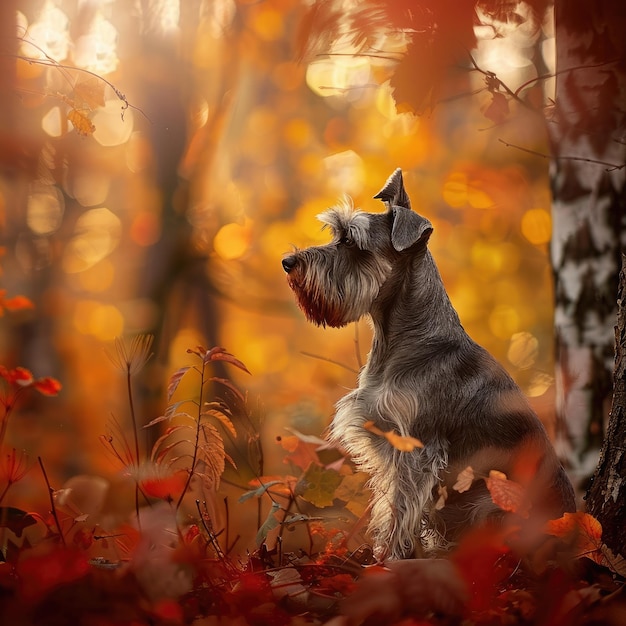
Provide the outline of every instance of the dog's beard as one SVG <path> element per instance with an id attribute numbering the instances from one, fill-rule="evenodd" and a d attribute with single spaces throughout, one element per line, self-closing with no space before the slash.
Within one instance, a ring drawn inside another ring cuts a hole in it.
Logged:
<path id="1" fill-rule="evenodd" d="M 289 275 L 288 282 L 296 296 L 298 304 L 306 316 L 307 320 L 319 326 L 341 327 L 351 322 L 359 319 L 360 315 L 352 318 L 347 313 L 341 305 L 341 300 L 337 297 L 329 297 L 329 294 L 311 281 L 303 280 L 299 277 Z"/>

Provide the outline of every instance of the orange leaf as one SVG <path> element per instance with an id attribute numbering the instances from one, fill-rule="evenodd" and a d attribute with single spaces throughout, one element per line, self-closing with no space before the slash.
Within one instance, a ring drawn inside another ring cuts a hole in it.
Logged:
<path id="1" fill-rule="evenodd" d="M 561 518 L 549 521 L 546 526 L 546 533 L 554 536 L 568 539 L 575 542 L 575 546 L 576 556 L 588 556 L 594 560 L 601 559 L 602 533 L 602 527 L 599 521 L 589 514 L 582 512 L 565 513 Z"/>
<path id="2" fill-rule="evenodd" d="M 367 430 L 378 436 L 386 438 L 393 447 L 403 452 L 411 452 L 416 448 L 424 448 L 423 443 L 419 440 L 411 436 L 403 436 L 398 434 L 393 431 L 383 431 L 376 426 L 374 422 L 370 420 L 364 423 L 363 427 Z"/>
<path id="3" fill-rule="evenodd" d="M 95 130 L 95 127 L 85 114 L 85 113 L 73 108 L 67 113 L 67 119 L 72 123 L 78 134 L 85 136 L 91 136 Z"/>
<path id="4" fill-rule="evenodd" d="M 105 107 L 105 102 L 104 95 L 106 82 L 96 77 L 90 77 L 84 80 L 77 81 L 74 87 L 74 93 L 75 101 L 90 110 L 100 107 Z"/>
<path id="5" fill-rule="evenodd" d="M 26 309 L 33 309 L 34 305 L 32 301 L 28 298 L 22 295 L 18 295 L 11 298 L 5 299 L 1 303 L 6 309 L 10 311 L 14 311 Z"/>
<path id="6" fill-rule="evenodd" d="M 289 453 L 284 459 L 284 463 L 291 463 L 303 470 L 307 470 L 311 463 L 320 464 L 320 461 L 316 451 L 319 445 L 305 442 L 293 434 L 289 436 L 281 436 L 276 438 L 277 442 Z"/>
<path id="7" fill-rule="evenodd" d="M 528 517 L 528 512 L 529 504 L 525 497 L 525 490 L 520 484 L 508 479 L 505 474 L 496 470 L 491 470 L 488 477 L 485 481 L 493 502 L 503 510 L 515 513 L 523 517 Z"/>
<path id="8" fill-rule="evenodd" d="M 472 467 L 468 466 L 458 474 L 456 482 L 453 487 L 454 490 L 460 493 L 468 491 L 471 487 L 475 479 L 474 471 Z"/>
<path id="9" fill-rule="evenodd" d="M 50 396 L 54 396 L 58 394 L 62 387 L 61 383 L 54 378 L 50 377 L 45 377 L 36 380 L 33 385 L 35 389 L 44 395 Z"/>
<path id="10" fill-rule="evenodd" d="M 139 484 L 141 489 L 148 495 L 157 498 L 164 499 L 170 501 L 179 496 L 185 487 L 187 479 L 187 472 L 184 470 L 180 470 L 170 475 L 147 477 L 141 480 Z"/>

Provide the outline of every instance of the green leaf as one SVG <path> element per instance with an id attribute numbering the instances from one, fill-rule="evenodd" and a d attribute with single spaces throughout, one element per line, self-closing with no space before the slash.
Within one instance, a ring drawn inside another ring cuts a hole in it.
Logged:
<path id="1" fill-rule="evenodd" d="M 246 492 L 239 497 L 238 502 L 241 503 L 253 497 L 260 497 L 271 487 L 277 484 L 282 484 L 283 481 L 278 480 L 274 480 L 264 484 L 257 488 Z"/>
<path id="2" fill-rule="evenodd" d="M 280 511 L 281 507 L 278 503 L 274 502 L 270 510 L 266 519 L 259 529 L 256 536 L 256 542 L 257 546 L 261 546 L 265 541 L 269 532 L 279 527 L 280 522 L 276 515 Z"/>
<path id="3" fill-rule="evenodd" d="M 301 492 L 302 498 L 320 508 L 331 506 L 336 496 L 336 490 L 342 480 L 341 475 L 336 471 L 331 469 L 327 469 L 319 465 L 311 464 L 299 482 L 304 488 Z"/>

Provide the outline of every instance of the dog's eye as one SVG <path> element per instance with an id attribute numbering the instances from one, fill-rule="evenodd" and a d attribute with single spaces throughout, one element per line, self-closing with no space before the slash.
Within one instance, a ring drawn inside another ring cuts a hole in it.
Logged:
<path id="1" fill-rule="evenodd" d="M 353 246 L 355 242 L 354 241 L 353 239 L 346 235 L 344 235 L 339 239 L 339 243 L 348 247 L 349 247 Z"/>

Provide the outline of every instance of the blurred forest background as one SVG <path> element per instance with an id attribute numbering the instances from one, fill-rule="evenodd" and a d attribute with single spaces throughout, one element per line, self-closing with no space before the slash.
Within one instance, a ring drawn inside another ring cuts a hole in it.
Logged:
<path id="1" fill-rule="evenodd" d="M 251 374 L 226 372 L 247 395 L 251 416 L 260 421 L 266 474 L 284 472 L 283 451 L 274 440 L 294 429 L 319 436 L 332 417 L 334 402 L 355 385 L 356 373 L 370 346 L 367 323 L 339 330 L 317 328 L 306 322 L 288 289 L 280 261 L 293 247 L 327 242 L 315 216 L 348 194 L 364 210 L 383 210 L 372 198 L 395 168 L 401 166 L 414 209 L 428 217 L 436 227 L 430 245 L 452 300 L 468 332 L 504 364 L 531 399 L 549 429 L 553 424 L 553 296 L 548 251 L 551 229 L 548 160 L 507 146 L 502 141 L 548 153 L 544 119 L 522 107 L 504 116 L 486 86 L 485 72 L 494 72 L 511 90 L 553 70 L 554 36 L 550 13 L 543 24 L 522 13 L 514 25 L 482 15 L 487 24 L 475 28 L 474 67 L 467 63 L 419 116 L 395 107 L 389 77 L 408 40 L 405 32 L 382 35 L 375 53 L 354 55 L 349 43 L 334 45 L 330 54 L 301 58 L 308 3 L 304 0 L 3 0 L 0 10 L 0 209 L 2 213 L 1 287 L 8 296 L 25 295 L 35 306 L 5 313 L 0 321 L 0 349 L 5 367 L 25 366 L 37 376 L 55 376 L 64 386 L 57 398 L 27 396 L 9 425 L 6 443 L 45 460 L 53 485 L 81 472 L 109 476 L 118 471 L 98 438 L 112 429 L 112 420 L 129 425 L 126 381 L 107 356 L 115 337 L 154 333 L 153 357 L 139 377 L 135 404 L 141 425 L 164 413 L 167 376 L 190 361 L 187 347 L 221 345 L 246 364 Z M 12 505 L 23 506 L 45 495 L 40 474 L 31 471 L 12 491 Z M 555 84 L 549 79 L 533 82 L 537 102 L 548 102 Z M 397 76 L 395 89 L 412 79 Z M 242 485 L 254 475 L 242 470 Z"/>

